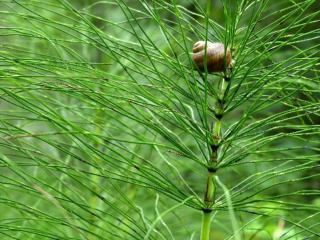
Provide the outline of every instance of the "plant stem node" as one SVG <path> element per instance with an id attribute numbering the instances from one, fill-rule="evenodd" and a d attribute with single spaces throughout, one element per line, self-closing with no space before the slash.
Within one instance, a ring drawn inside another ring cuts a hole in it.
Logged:
<path id="1" fill-rule="evenodd" d="M 224 79 L 226 82 L 230 82 L 231 78 L 229 76 L 225 76 Z"/>
<path id="2" fill-rule="evenodd" d="M 217 171 L 217 169 L 213 167 L 207 167 L 208 172 L 211 173 L 216 173 Z"/>
<path id="3" fill-rule="evenodd" d="M 216 113 L 215 116 L 218 120 L 221 120 L 223 116 L 222 114 L 218 113 Z"/>
<path id="4" fill-rule="evenodd" d="M 219 146 L 218 144 L 211 144 L 211 148 L 212 152 L 216 152 L 218 150 Z"/>
<path id="5" fill-rule="evenodd" d="M 201 210 L 205 213 L 211 213 L 213 210 L 209 208 L 204 208 Z"/>

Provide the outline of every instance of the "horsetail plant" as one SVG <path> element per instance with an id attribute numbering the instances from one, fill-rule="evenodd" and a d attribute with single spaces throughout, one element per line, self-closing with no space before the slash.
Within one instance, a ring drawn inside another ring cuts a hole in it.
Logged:
<path id="1" fill-rule="evenodd" d="M 156 240 L 198 239 L 203 240 L 298 240 L 319 238 L 320 202 L 319 181 L 320 91 L 319 68 L 320 9 L 316 0 L 219 0 L 215 1 L 197 0 L 188 1 L 142 0 L 131 1 L 121 0 L 102 1 L 88 0 L 0 0 L 0 169 L 1 203 L 0 239 L 56 239 L 115 240 L 119 239 Z"/>
<path id="2" fill-rule="evenodd" d="M 230 72 L 232 59 L 230 49 L 224 47 L 224 44 L 220 43 L 214 43 L 203 41 L 199 41 L 194 44 L 193 51 L 194 53 L 193 58 L 196 68 L 210 72 L 218 72 L 223 71 L 224 75 L 220 85 L 221 85 L 220 89 L 216 91 L 217 95 L 215 101 L 215 107 L 213 108 L 213 112 L 215 119 L 211 132 L 212 137 L 210 145 L 211 152 L 210 153 L 210 157 L 206 167 L 208 171 L 208 175 L 207 177 L 204 197 L 203 201 L 205 205 L 203 209 L 203 215 L 201 235 L 201 240 L 209 240 L 210 234 L 210 229 L 212 206 L 215 202 L 215 188 L 216 190 L 215 176 L 217 169 L 219 149 L 222 141 L 221 130 L 221 122 L 223 117 L 224 111 L 225 99 L 227 95 L 228 86 L 231 79 L 229 72 Z"/>

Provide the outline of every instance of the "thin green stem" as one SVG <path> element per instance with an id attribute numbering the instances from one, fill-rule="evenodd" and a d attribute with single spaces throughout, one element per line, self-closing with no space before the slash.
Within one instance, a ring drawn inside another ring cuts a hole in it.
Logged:
<path id="1" fill-rule="evenodd" d="M 225 77 L 222 79 L 219 96 L 215 108 L 215 113 L 216 119 L 214 123 L 212 137 L 211 149 L 211 153 L 210 160 L 207 166 L 208 172 L 205 191 L 204 198 L 205 209 L 203 211 L 202 225 L 201 234 L 201 240 L 209 240 L 210 232 L 211 220 L 211 216 L 212 210 L 211 208 L 215 201 L 216 185 L 215 178 L 216 170 L 216 165 L 218 161 L 218 152 L 221 140 L 221 120 L 223 116 L 224 110 L 224 100 L 228 90 L 229 84 L 229 79 L 225 73 Z"/>
<path id="2" fill-rule="evenodd" d="M 215 183 L 214 174 L 213 172 L 209 172 L 208 174 L 206 187 L 204 199 L 204 202 L 207 208 L 210 208 L 211 204 L 212 205 L 215 198 L 215 190 L 216 188 Z"/>
<path id="3" fill-rule="evenodd" d="M 203 212 L 202 221 L 201 236 L 200 240 L 209 240 L 210 238 L 210 234 L 211 218 L 212 213 L 210 210 L 209 212 L 205 211 Z"/>

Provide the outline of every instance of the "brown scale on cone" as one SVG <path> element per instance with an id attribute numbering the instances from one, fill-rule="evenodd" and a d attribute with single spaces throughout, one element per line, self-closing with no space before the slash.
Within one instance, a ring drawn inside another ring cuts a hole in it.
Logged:
<path id="1" fill-rule="evenodd" d="M 207 69 L 209 73 L 214 72 L 222 72 L 226 70 L 226 68 L 230 66 L 232 59 L 230 47 L 226 49 L 226 60 L 225 57 L 225 53 L 224 44 L 222 43 L 215 43 L 207 42 Z M 193 60 L 194 62 L 201 71 L 205 71 L 204 63 L 205 61 L 205 41 L 199 41 L 194 44 L 193 49 Z"/>

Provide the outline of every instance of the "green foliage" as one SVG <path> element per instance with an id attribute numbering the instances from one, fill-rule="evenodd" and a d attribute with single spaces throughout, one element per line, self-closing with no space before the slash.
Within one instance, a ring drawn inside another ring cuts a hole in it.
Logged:
<path id="1" fill-rule="evenodd" d="M 223 98 L 223 117 L 221 121 L 221 138 L 218 142 L 215 203 L 210 207 L 213 211 L 211 239 L 259 240 L 316 239 L 320 238 L 320 175 L 320 101 L 319 55 L 320 49 L 320 8 L 317 0 L 238 0 L 205 1 L 125 0 L 102 1 L 86 0 L 0 0 L 0 208 L 0 239 L 190 239 L 199 239 L 202 209 L 208 208 L 203 199 L 217 120 L 215 112 L 221 98 L 220 88 L 223 83 L 223 73 L 212 74 L 196 72 L 191 57 L 192 45 L 199 40 L 222 42 L 232 50 L 233 60 L 230 83 Z"/>

